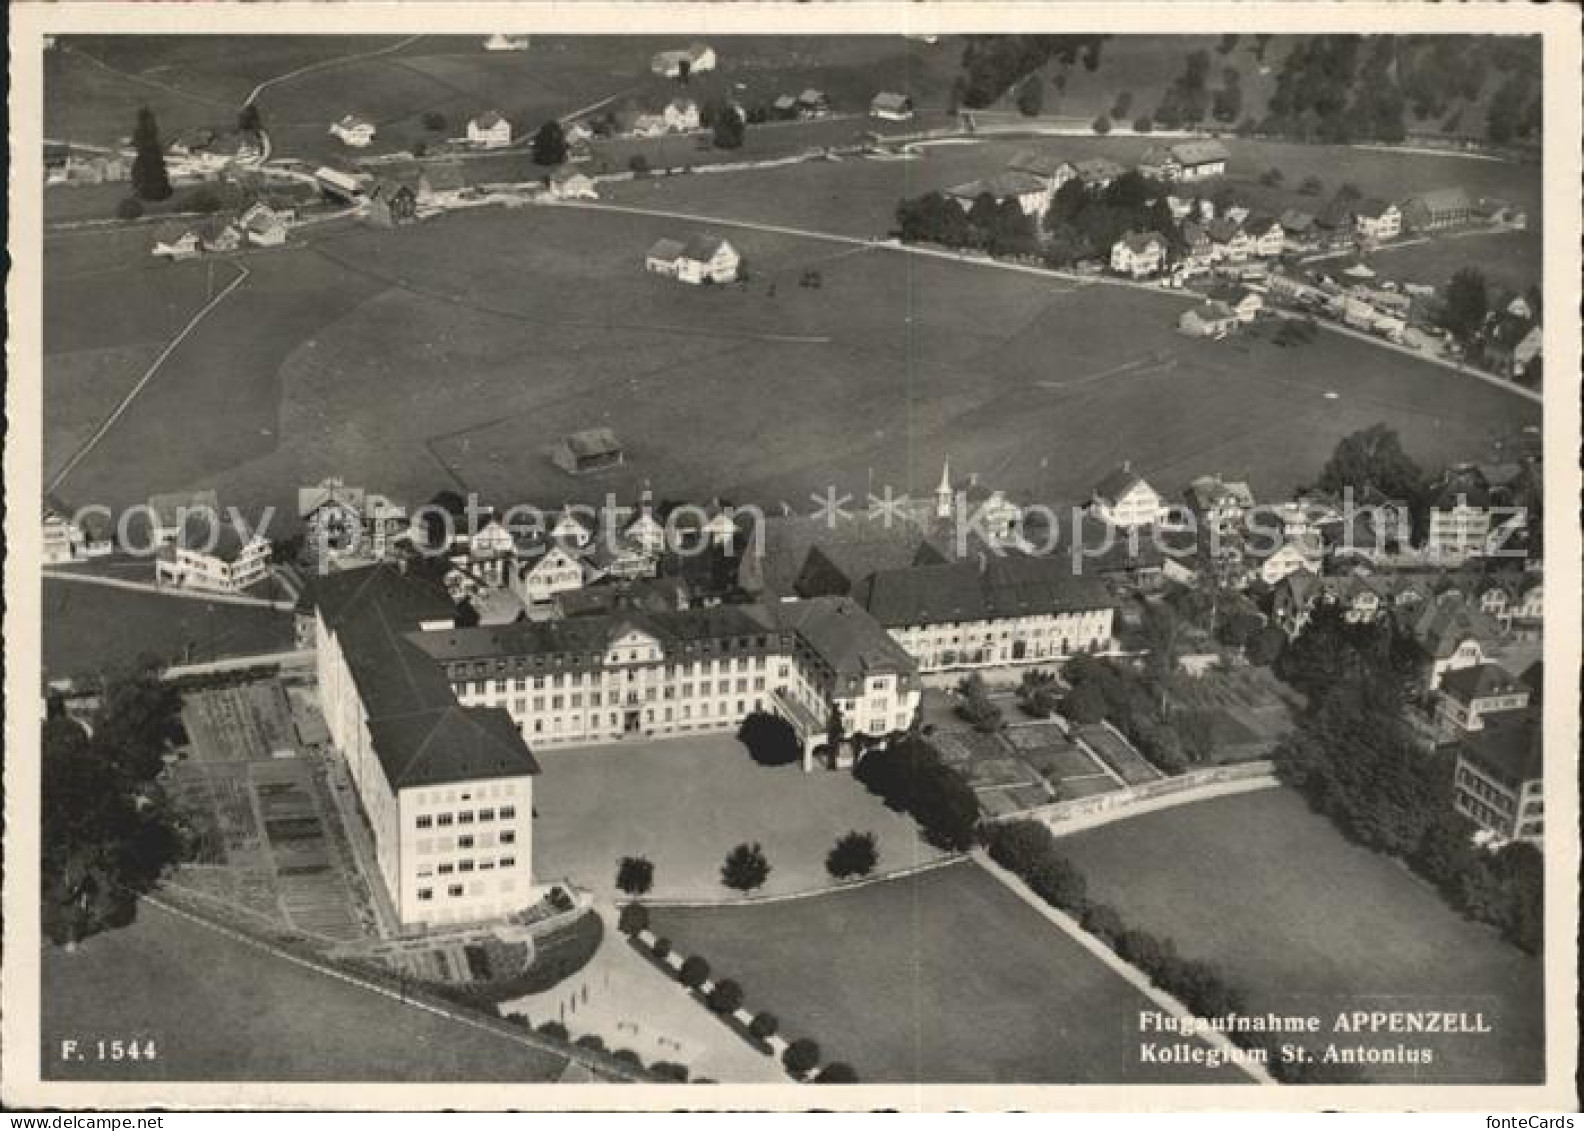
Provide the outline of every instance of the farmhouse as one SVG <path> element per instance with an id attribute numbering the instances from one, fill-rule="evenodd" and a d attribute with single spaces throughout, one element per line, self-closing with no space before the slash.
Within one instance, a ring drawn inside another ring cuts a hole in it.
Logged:
<path id="1" fill-rule="evenodd" d="M 716 52 L 710 46 L 700 43 L 696 43 L 685 49 L 662 51 L 652 57 L 650 67 L 652 73 L 667 78 L 678 78 L 686 74 L 696 74 L 715 70 L 718 63 Z"/>
<path id="2" fill-rule="evenodd" d="M 1183 266 L 1192 272 L 1202 272 L 1212 264 L 1214 259 L 1214 249 L 1213 244 L 1204 226 L 1196 221 L 1188 220 L 1180 224 L 1179 232 L 1185 248 Z"/>
<path id="3" fill-rule="evenodd" d="M 1317 240 L 1316 231 L 1316 219 L 1312 214 L 1293 209 L 1283 211 L 1278 220 L 1283 232 L 1283 251 L 1305 251 L 1315 246 Z"/>
<path id="4" fill-rule="evenodd" d="M 426 204 L 438 204 L 453 203 L 472 195 L 475 190 L 462 163 L 454 160 L 425 163 L 419 171 L 416 190 L 418 202 Z"/>
<path id="5" fill-rule="evenodd" d="M 508 35 L 500 33 L 494 33 L 484 41 L 484 50 L 494 52 L 518 52 L 528 50 L 531 38 L 527 35 Z"/>
<path id="6" fill-rule="evenodd" d="M 1220 337 L 1236 330 L 1240 323 L 1239 315 L 1224 302 L 1209 300 L 1184 312 L 1178 319 L 1178 331 L 1190 337 Z"/>
<path id="7" fill-rule="evenodd" d="M 1078 176 L 1087 189 L 1096 190 L 1107 187 L 1126 170 L 1118 163 L 1105 158 L 1096 157 L 1078 161 L 1074 167 Z"/>
<path id="8" fill-rule="evenodd" d="M 1402 206 L 1402 226 L 1413 232 L 1437 231 L 1467 223 L 1471 217 L 1472 203 L 1462 188 L 1454 187 L 1431 190 L 1408 198 Z"/>
<path id="9" fill-rule="evenodd" d="M 1077 169 L 1070 163 L 1057 157 L 1032 151 L 1024 151 L 1016 154 L 1007 165 L 1009 171 L 1037 176 L 1045 181 L 1047 192 L 1052 199 L 1065 183 L 1078 175 Z"/>
<path id="10" fill-rule="evenodd" d="M 203 252 L 202 236 L 196 229 L 165 225 L 157 229 L 154 243 L 151 249 L 151 256 L 177 261 L 198 258 Z"/>
<path id="11" fill-rule="evenodd" d="M 242 245 L 242 234 L 235 225 L 220 217 L 211 217 L 200 225 L 198 231 L 202 249 L 207 252 L 226 253 L 235 251 Z"/>
<path id="12" fill-rule="evenodd" d="M 946 195 L 953 198 L 966 213 L 981 196 L 988 195 L 999 205 L 1014 200 L 1025 215 L 1042 218 L 1050 206 L 1048 182 L 1032 174 L 1006 171 L 984 180 L 977 180 L 947 190 Z"/>
<path id="13" fill-rule="evenodd" d="M 1156 524 L 1165 516 L 1166 508 L 1160 495 L 1138 473 L 1133 473 L 1129 462 L 1125 462 L 1101 480 L 1094 489 L 1089 505 L 1091 513 L 1113 526 L 1127 528 Z"/>
<path id="14" fill-rule="evenodd" d="M 1254 251 L 1254 241 L 1240 224 L 1228 217 L 1222 216 L 1209 221 L 1205 228 L 1211 242 L 1213 258 L 1220 261 L 1241 262 L 1249 258 Z"/>
<path id="15" fill-rule="evenodd" d="M 1163 182 L 1176 180 L 1181 171 L 1181 166 L 1169 147 L 1151 145 L 1139 158 L 1137 170 L 1144 177 Z"/>
<path id="16" fill-rule="evenodd" d="M 775 117 L 782 119 L 791 119 L 798 116 L 798 100 L 796 96 L 789 94 L 781 94 L 771 103 L 771 110 Z"/>
<path id="17" fill-rule="evenodd" d="M 1260 293 L 1242 285 L 1216 286 L 1209 291 L 1209 299 L 1224 304 L 1234 312 L 1241 323 L 1252 323 L 1263 309 L 1264 301 Z"/>
<path id="18" fill-rule="evenodd" d="M 1282 253 L 1285 242 L 1285 230 L 1278 219 L 1265 215 L 1250 215 L 1242 225 L 1252 241 L 1252 255 L 1264 258 L 1274 258 Z"/>
<path id="19" fill-rule="evenodd" d="M 315 646 L 319 687 L 327 728 L 354 784 L 373 839 L 380 874 L 403 927 L 497 919 L 532 905 L 532 779 L 540 770 L 509 713 L 497 706 L 460 706 L 447 674 L 418 643 L 429 629 L 444 640 L 455 622 L 455 608 L 440 587 L 389 565 L 329 575 L 316 584 Z"/>
<path id="20" fill-rule="evenodd" d="M 1076 653 L 1101 651 L 1110 643 L 1115 602 L 1105 584 L 1095 577 L 1075 573 L 1061 557 L 985 556 L 981 560 L 880 571 L 864 579 L 854 590 L 854 599 L 876 618 L 925 672 L 1059 660 Z"/>
<path id="21" fill-rule="evenodd" d="M 161 546 L 155 561 L 157 585 L 225 593 L 239 593 L 265 579 L 271 554 L 271 544 L 257 531 L 245 534 L 212 512 L 188 514 L 172 543 Z"/>
<path id="22" fill-rule="evenodd" d="M 898 121 L 910 119 L 914 112 L 914 103 L 908 95 L 892 92 L 882 92 L 875 95 L 870 104 L 870 115 L 881 119 Z"/>
<path id="23" fill-rule="evenodd" d="M 686 98 L 675 98 L 668 103 L 661 112 L 664 120 L 666 129 L 672 132 L 684 132 L 698 129 L 700 125 L 700 113 L 698 105 L 694 100 Z M 729 108 L 727 112 L 732 112 Z"/>
<path id="24" fill-rule="evenodd" d="M 278 246 L 284 243 L 287 237 L 287 225 L 282 215 L 262 202 L 256 202 L 240 215 L 238 223 L 248 242 L 258 246 Z"/>
<path id="25" fill-rule="evenodd" d="M 588 175 L 568 166 L 563 166 L 554 170 L 547 176 L 546 181 L 549 194 L 554 199 L 568 200 L 579 199 L 589 200 L 598 199 L 598 193 L 593 179 Z"/>
<path id="26" fill-rule="evenodd" d="M 1299 570 L 1318 572 L 1323 556 L 1321 541 L 1315 534 L 1288 535 L 1280 540 L 1267 540 L 1262 544 L 1247 544 L 1244 548 L 1244 556 L 1249 566 L 1248 581 L 1258 580 L 1272 586 Z"/>
<path id="27" fill-rule="evenodd" d="M 1453 733 L 1471 733 L 1485 729 L 1489 717 L 1527 708 L 1530 701 L 1530 688 L 1497 664 L 1483 663 L 1446 673 L 1442 680 L 1436 699 L 1438 719 Z M 1493 725 L 1499 725 L 1503 719 L 1492 720 Z"/>
<path id="28" fill-rule="evenodd" d="M 355 148 L 365 148 L 371 143 L 376 133 L 374 124 L 355 114 L 347 114 L 329 127 L 329 133 L 341 140 L 343 144 Z"/>
<path id="29" fill-rule="evenodd" d="M 1396 238 L 1402 231 L 1402 213 L 1396 204 L 1373 198 L 1359 201 L 1353 207 L 1355 233 L 1359 238 L 1371 242 L 1382 242 Z"/>
<path id="30" fill-rule="evenodd" d="M 683 242 L 668 238 L 657 241 L 646 254 L 645 265 L 648 271 L 694 285 L 730 283 L 737 278 L 742 257 L 729 242 L 717 236 L 700 233 Z"/>
<path id="31" fill-rule="evenodd" d="M 1136 233 L 1130 232 L 1125 234 L 1113 244 L 1110 253 L 1110 267 L 1115 272 L 1137 278 L 1157 273 L 1164 265 L 1167 250 L 1165 242 L 1157 233 L 1151 232 Z"/>
<path id="32" fill-rule="evenodd" d="M 383 179 L 375 182 L 367 192 L 369 222 L 379 227 L 390 228 L 417 220 L 417 195 L 410 186 Z"/>
<path id="33" fill-rule="evenodd" d="M 1486 548 L 1497 512 L 1487 483 L 1474 467 L 1450 469 L 1435 487 L 1429 501 L 1429 522 L 1424 549 L 1429 556 L 1457 560 L 1483 553 Z"/>
<path id="34" fill-rule="evenodd" d="M 379 560 L 388 554 L 408 527 L 406 509 L 384 496 L 346 485 L 340 478 L 330 477 L 311 487 L 298 488 L 298 517 L 304 528 L 304 550 L 310 561 L 316 564 L 331 564 L 342 560 L 355 561 Z"/>
<path id="35" fill-rule="evenodd" d="M 1183 142 L 1172 147 L 1170 153 L 1178 168 L 1175 178 L 1184 181 L 1195 181 L 1225 174 L 1230 154 L 1224 145 L 1217 140 Z"/>
<path id="36" fill-rule="evenodd" d="M 507 147 L 512 143 L 512 130 L 511 123 L 497 111 L 491 110 L 468 121 L 466 132 L 467 141 L 472 145 L 487 149 Z"/>
<path id="37" fill-rule="evenodd" d="M 552 449 L 551 460 L 568 473 L 576 475 L 601 471 L 623 464 L 624 451 L 611 429 L 601 427 L 579 431 L 566 436 Z"/>
<path id="38" fill-rule="evenodd" d="M 73 517 L 59 501 L 46 497 L 42 510 L 42 562 L 46 565 L 93 559 L 111 554 L 114 549 L 114 535 L 108 512 L 100 508 L 90 507 Z"/>
<path id="39" fill-rule="evenodd" d="M 798 117 L 808 119 L 826 117 L 831 111 L 830 100 L 826 94 L 814 88 L 806 88 L 798 96 L 796 100 L 796 112 Z"/>
<path id="40" fill-rule="evenodd" d="M 1536 713 L 1526 713 L 1510 722 L 1468 735 L 1458 744 L 1453 808 L 1495 836 L 1499 842 L 1522 840 L 1539 846 L 1543 841 L 1544 819 L 1542 725 Z"/>
<path id="41" fill-rule="evenodd" d="M 1203 527 L 1225 531 L 1240 525 L 1254 505 L 1255 500 L 1249 485 L 1242 481 L 1226 480 L 1216 475 L 1204 475 L 1196 478 L 1189 483 L 1185 493 L 1187 504 Z"/>

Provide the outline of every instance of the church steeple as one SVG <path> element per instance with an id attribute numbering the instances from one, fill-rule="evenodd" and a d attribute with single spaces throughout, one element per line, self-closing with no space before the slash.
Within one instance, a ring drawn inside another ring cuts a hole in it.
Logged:
<path id="1" fill-rule="evenodd" d="M 949 475 L 949 461 L 945 461 L 943 465 L 942 477 L 936 491 L 936 515 L 940 518 L 949 518 L 953 511 L 953 492 Z"/>

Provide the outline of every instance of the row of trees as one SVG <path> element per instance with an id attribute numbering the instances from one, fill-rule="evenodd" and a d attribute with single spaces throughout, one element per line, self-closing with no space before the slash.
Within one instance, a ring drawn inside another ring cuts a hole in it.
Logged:
<path id="1" fill-rule="evenodd" d="M 1127 925 L 1116 908 L 1090 898 L 1084 874 L 1060 853 L 1048 827 L 1037 821 L 1015 821 L 991 826 L 986 832 L 985 843 L 991 858 L 1025 882 L 1043 901 L 1077 918 L 1084 928 L 1199 1018 L 1216 1019 L 1247 1011 L 1247 997 L 1212 964 L 1180 956 L 1173 941 Z M 1342 1083 L 1344 1077 L 1306 1062 L 1289 1063 L 1265 1034 L 1230 1033 L 1229 1038 L 1246 1048 L 1268 1050 L 1270 1071 L 1285 1083 Z"/>
<path id="2" fill-rule="evenodd" d="M 41 920 L 43 933 L 57 944 L 73 945 L 96 933 L 132 922 L 138 897 L 156 887 L 165 872 L 182 858 L 187 839 L 159 782 L 164 754 L 178 734 L 179 697 L 150 666 L 108 680 L 90 732 L 76 721 L 57 713 L 46 719 L 42 732 L 42 891 Z"/>
<path id="3" fill-rule="evenodd" d="M 712 967 L 702 955 L 691 955 L 684 959 L 676 973 L 678 980 L 691 991 L 702 996 L 707 1008 L 732 1025 L 741 1025 L 735 1015 L 743 1008 L 746 998 L 745 990 L 736 980 L 728 978 L 711 981 Z M 782 1054 L 782 1064 L 795 1078 L 806 1079 L 819 1066 L 822 1054 L 819 1044 L 811 1038 L 798 1038 L 788 1043 Z M 771 1012 L 761 1011 L 753 1014 L 746 1026 L 747 1034 L 761 1051 L 770 1053 L 769 1041 L 780 1029 L 779 1019 Z M 636 902 L 622 908 L 619 922 L 620 930 L 631 937 L 650 929 L 649 910 Z M 857 1083 L 857 1073 L 846 1062 L 832 1061 L 812 1077 L 815 1083 Z M 654 939 L 648 948 L 657 958 L 665 961 L 672 954 L 672 942 L 662 935 Z"/>
<path id="4" fill-rule="evenodd" d="M 1465 914 L 1496 926 L 1511 942 L 1535 954 L 1543 941 L 1543 865 L 1538 851 L 1524 842 L 1512 844 L 1492 855 L 1472 844 L 1473 825 L 1452 809 L 1454 755 L 1445 748 L 1426 754 L 1405 722 L 1405 709 L 1412 692 L 1416 645 L 1391 623 L 1348 624 L 1339 610 L 1322 606 L 1313 611 L 1302 634 L 1284 651 L 1277 673 L 1310 698 L 1297 730 L 1274 751 L 1278 773 L 1347 836 L 1368 847 L 1404 860 Z"/>
<path id="5" fill-rule="evenodd" d="M 1016 84 L 1053 61 L 1069 66 L 1080 61 L 1086 70 L 1092 72 L 1099 66 L 1104 35 L 971 35 L 966 38 L 961 64 L 963 72 L 954 87 L 954 101 L 967 108 L 984 108 L 992 105 Z"/>
<path id="6" fill-rule="evenodd" d="M 854 830 L 840 836 L 825 858 L 828 874 L 839 880 L 868 875 L 878 864 L 878 850 L 874 833 Z M 732 849 L 722 866 L 722 882 L 728 886 L 743 891 L 755 890 L 766 882 L 771 868 L 760 845 L 756 842 L 740 844 Z M 648 858 L 640 856 L 622 856 L 617 863 L 616 888 L 634 898 L 640 898 L 653 890 L 654 866 Z"/>

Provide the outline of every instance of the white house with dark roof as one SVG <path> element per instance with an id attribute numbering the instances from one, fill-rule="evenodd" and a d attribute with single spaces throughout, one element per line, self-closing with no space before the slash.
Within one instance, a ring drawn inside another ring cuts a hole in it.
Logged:
<path id="1" fill-rule="evenodd" d="M 1454 808 L 1494 836 L 1499 844 L 1519 839 L 1540 846 L 1544 838 L 1543 728 L 1538 712 L 1524 712 L 1504 722 L 1464 736 L 1458 745 L 1454 782 Z"/>
<path id="2" fill-rule="evenodd" d="M 872 98 L 870 105 L 870 115 L 879 119 L 898 121 L 911 119 L 914 113 L 914 105 L 912 99 L 904 94 L 893 92 L 879 92 Z"/>
<path id="3" fill-rule="evenodd" d="M 1078 172 L 1072 163 L 1058 157 L 1033 151 L 1023 151 L 1016 154 L 1006 165 L 1009 171 L 1038 177 L 1045 182 L 1047 194 L 1051 200 L 1066 182 L 1078 176 Z"/>
<path id="4" fill-rule="evenodd" d="M 331 125 L 328 132 L 339 139 L 344 144 L 353 148 L 365 148 L 370 145 L 376 133 L 376 128 L 374 124 L 361 116 L 349 113 Z"/>
<path id="5" fill-rule="evenodd" d="M 1183 142 L 1171 147 L 1170 154 L 1178 167 L 1174 178 L 1183 181 L 1195 181 L 1226 174 L 1230 153 L 1221 142 L 1213 140 Z"/>
<path id="6" fill-rule="evenodd" d="M 683 241 L 667 238 L 657 241 L 646 254 L 645 267 L 650 272 L 694 285 L 731 283 L 737 277 L 742 258 L 734 246 L 723 238 L 707 234 L 698 234 Z"/>
<path id="7" fill-rule="evenodd" d="M 699 74 L 715 70 L 718 64 L 717 54 L 712 47 L 703 43 L 695 43 L 684 49 L 660 51 L 651 57 L 651 73 L 668 78 L 680 78 L 685 69 L 688 74 Z"/>
<path id="8" fill-rule="evenodd" d="M 1352 207 L 1355 233 L 1360 239 L 1372 242 L 1382 242 L 1396 238 L 1402 231 L 1402 213 L 1398 206 L 1392 202 L 1371 198 L 1356 202 Z"/>
<path id="9" fill-rule="evenodd" d="M 1167 249 L 1164 239 L 1155 232 L 1127 232 L 1113 244 L 1110 251 L 1110 266 L 1113 271 L 1136 278 L 1152 275 L 1160 271 L 1165 264 Z"/>
<path id="10" fill-rule="evenodd" d="M 223 593 L 240 593 L 266 579 L 271 555 L 271 543 L 258 531 L 244 531 L 216 515 L 192 514 L 187 517 L 173 540 L 159 549 L 155 561 L 155 578 L 159 586 Z"/>
<path id="11" fill-rule="evenodd" d="M 552 536 L 517 543 L 509 578 L 509 587 L 529 609 L 547 608 L 553 605 L 558 594 L 582 588 L 587 576 L 583 557 L 576 545 Z"/>
<path id="12" fill-rule="evenodd" d="M 238 219 L 238 226 L 248 242 L 256 246 L 280 246 L 286 241 L 288 228 L 285 218 L 265 203 L 256 202 L 243 212 Z"/>
<path id="13" fill-rule="evenodd" d="M 972 181 L 946 190 L 946 195 L 958 203 L 967 213 L 981 196 L 988 195 L 998 205 L 1014 200 L 1025 215 L 1040 219 L 1047 212 L 1051 202 L 1051 192 L 1048 181 L 1034 174 L 1009 170 L 984 179 Z"/>
<path id="14" fill-rule="evenodd" d="M 1528 708 L 1530 701 L 1530 687 L 1497 664 L 1482 663 L 1449 672 L 1442 677 L 1436 696 L 1436 715 L 1450 734 L 1469 733 L 1484 729 L 1490 716 L 1500 716 L 1506 712 Z"/>
<path id="15" fill-rule="evenodd" d="M 673 132 L 685 132 L 699 129 L 701 122 L 699 107 L 693 99 L 680 97 L 671 100 L 662 110 L 661 114 L 667 130 Z M 725 112 L 729 113 L 738 112 L 729 106 Z"/>
<path id="16" fill-rule="evenodd" d="M 1131 471 L 1130 462 L 1125 462 L 1101 479 L 1092 493 L 1089 508 L 1093 514 L 1114 526 L 1128 528 L 1158 523 L 1165 516 L 1167 509 L 1162 498 L 1140 474 Z"/>
<path id="17" fill-rule="evenodd" d="M 468 121 L 466 131 L 467 142 L 471 145 L 487 149 L 510 147 L 513 138 L 511 122 L 498 111 L 490 110 Z"/>

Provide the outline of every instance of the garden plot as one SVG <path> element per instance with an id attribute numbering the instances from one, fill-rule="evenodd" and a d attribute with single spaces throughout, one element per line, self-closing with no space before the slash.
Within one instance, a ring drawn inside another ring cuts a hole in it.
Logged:
<path id="1" fill-rule="evenodd" d="M 1076 737 L 1092 751 L 1128 785 L 1138 785 L 1160 779 L 1163 775 L 1117 732 L 1104 724 L 1075 727 Z"/>

